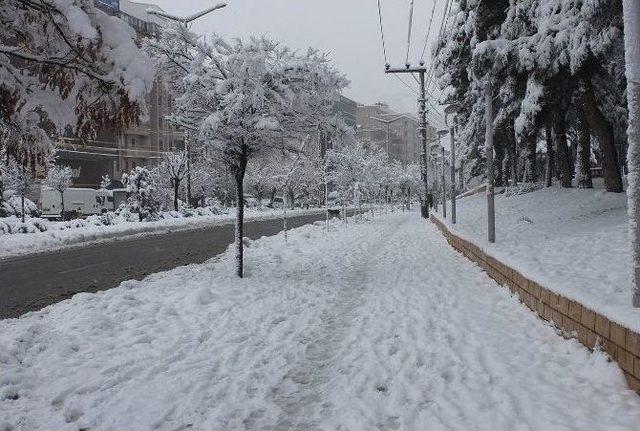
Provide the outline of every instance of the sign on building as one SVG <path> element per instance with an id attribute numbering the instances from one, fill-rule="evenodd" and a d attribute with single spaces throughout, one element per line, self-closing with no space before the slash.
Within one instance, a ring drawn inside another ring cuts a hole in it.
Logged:
<path id="1" fill-rule="evenodd" d="M 117 13 L 119 10 L 119 0 L 97 0 L 96 5 L 97 3 L 97 6 L 109 13 Z"/>

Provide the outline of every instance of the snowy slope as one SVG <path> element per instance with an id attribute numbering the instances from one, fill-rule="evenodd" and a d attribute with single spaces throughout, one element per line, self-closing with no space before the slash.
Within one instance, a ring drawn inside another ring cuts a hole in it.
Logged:
<path id="1" fill-rule="evenodd" d="M 563 339 L 479 269 L 449 247 L 433 226 L 420 220 L 417 213 L 395 213 L 368 223 L 335 224 L 327 235 L 322 226 L 307 226 L 292 231 L 286 246 L 282 235 L 251 241 L 247 249 L 247 279 L 232 277 L 233 251 L 216 260 L 152 276 L 143 282 L 124 282 L 119 288 L 95 294 L 80 294 L 71 299 L 17 319 L 0 321 L 0 429 L 276 429 L 317 427 L 323 429 L 471 429 L 496 430 L 635 429 L 640 422 L 640 398 L 627 389 L 620 371 L 600 353 L 591 353 L 575 341 Z"/>
<path id="2" fill-rule="evenodd" d="M 585 305 L 636 331 L 640 331 L 640 311 L 631 307 L 632 292 L 629 280 L 630 265 L 629 260 L 627 198 L 625 194 L 607 193 L 598 188 L 592 190 L 564 189 L 554 187 L 514 196 L 496 195 L 496 244 L 489 244 L 486 239 L 486 198 L 484 194 L 467 197 L 458 202 L 458 222 L 452 230 L 481 247 L 485 251 L 548 288 Z M 601 187 L 601 183 L 596 183 L 596 187 Z"/>

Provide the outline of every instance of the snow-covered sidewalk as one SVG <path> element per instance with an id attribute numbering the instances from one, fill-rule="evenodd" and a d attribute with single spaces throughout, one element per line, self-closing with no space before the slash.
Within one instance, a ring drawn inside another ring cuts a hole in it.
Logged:
<path id="1" fill-rule="evenodd" d="M 205 264 L 177 269 L 97 294 L 84 294 L 19 319 L 0 321 L 0 428 L 5 429 L 310 429 L 466 429 L 490 430 L 636 429 L 640 423 L 640 397 L 627 389 L 621 371 L 600 352 L 591 353 L 574 340 L 565 340 L 446 243 L 435 227 L 412 212 L 388 215 L 367 223 L 335 224 L 327 235 L 322 226 L 306 226 L 292 231 L 286 246 L 282 234 L 252 242 L 247 249 L 247 279 L 231 277 L 232 253 Z"/>

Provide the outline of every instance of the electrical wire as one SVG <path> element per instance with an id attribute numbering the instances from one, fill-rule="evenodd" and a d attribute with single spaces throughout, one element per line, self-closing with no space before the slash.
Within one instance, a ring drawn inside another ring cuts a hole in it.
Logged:
<path id="1" fill-rule="evenodd" d="M 418 96 L 420 96 L 420 92 L 414 88 L 403 79 L 399 76 L 395 74 L 393 74 L 402 84 Z M 426 100 L 426 102 L 430 105 L 433 110 L 432 112 L 442 119 L 444 119 L 444 118 L 441 113 L 439 113 L 437 109 L 438 109 L 430 100 Z"/>
<path id="2" fill-rule="evenodd" d="M 423 62 L 426 51 L 431 30 L 435 11 L 438 0 L 433 0 L 433 5 L 429 22 L 425 38 L 425 40 L 421 55 L 420 61 Z"/>
<path id="3" fill-rule="evenodd" d="M 408 27 L 407 45 L 406 60 L 405 64 L 409 65 L 409 60 L 410 48 L 412 31 L 413 21 L 413 16 L 415 0 L 410 0 L 409 18 Z"/>
<path id="4" fill-rule="evenodd" d="M 380 29 L 382 44 L 383 52 L 385 63 L 385 65 L 388 64 L 387 57 L 385 40 L 383 28 L 383 22 L 381 10 L 380 0 L 377 0 L 378 13 L 379 17 L 379 21 Z"/>

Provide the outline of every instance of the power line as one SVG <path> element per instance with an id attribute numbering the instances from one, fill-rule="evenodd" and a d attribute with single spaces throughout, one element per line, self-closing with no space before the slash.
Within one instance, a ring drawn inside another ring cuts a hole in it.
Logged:
<path id="1" fill-rule="evenodd" d="M 449 19 L 451 4 L 451 0 L 447 0 L 445 7 L 443 16 L 438 34 L 437 43 L 436 53 L 434 57 L 438 55 L 440 48 L 440 43 L 442 39 Z M 428 80 L 427 88 L 430 88 L 433 78 L 434 66 L 434 62 L 431 62 L 430 68 L 427 76 Z"/>
<path id="2" fill-rule="evenodd" d="M 426 102 L 431 106 L 432 110 L 428 112 L 428 115 L 432 114 L 432 113 L 437 115 L 441 119 L 437 119 L 436 117 L 430 117 L 431 122 L 433 123 L 437 123 L 441 122 L 444 118 L 441 113 L 437 112 L 437 107 L 431 102 L 427 100 Z M 411 91 L 417 95 L 418 95 L 419 97 L 420 93 L 404 80 L 399 76 L 396 74 L 392 75 L 394 76 L 406 87 Z"/>
<path id="3" fill-rule="evenodd" d="M 428 28 L 426 33 L 424 45 L 422 51 L 421 58 L 421 62 L 424 61 L 424 57 L 425 55 L 432 26 L 435 11 L 438 0 L 433 0 L 433 5 L 429 22 Z"/>
<path id="4" fill-rule="evenodd" d="M 377 0 L 377 3 L 379 18 L 380 31 L 381 35 L 382 45 L 385 64 L 388 64 L 387 57 L 385 40 L 383 28 L 383 23 L 381 9 L 380 0 Z"/>
<path id="5" fill-rule="evenodd" d="M 418 91 L 405 81 L 399 76 L 395 74 L 392 75 L 395 77 L 402 83 L 410 90 L 419 96 L 420 95 Z"/>
<path id="6" fill-rule="evenodd" d="M 412 30 L 413 20 L 414 4 L 414 0 L 410 0 L 409 18 L 408 27 L 407 48 L 406 56 L 406 60 L 405 64 L 409 65 L 409 61 L 410 47 Z"/>

